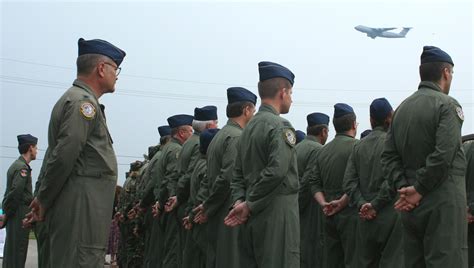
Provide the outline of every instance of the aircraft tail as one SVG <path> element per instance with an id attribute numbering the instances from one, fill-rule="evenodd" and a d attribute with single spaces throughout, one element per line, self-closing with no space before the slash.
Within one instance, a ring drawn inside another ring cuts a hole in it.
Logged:
<path id="1" fill-rule="evenodd" d="M 405 37 L 408 32 L 413 28 L 411 27 L 402 27 L 404 28 L 400 31 L 399 35 Z"/>

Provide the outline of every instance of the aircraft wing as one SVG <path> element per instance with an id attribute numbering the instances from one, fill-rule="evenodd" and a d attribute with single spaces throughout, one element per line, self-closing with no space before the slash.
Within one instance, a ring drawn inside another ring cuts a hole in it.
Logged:
<path id="1" fill-rule="evenodd" d="M 396 27 L 390 27 L 388 28 L 375 28 L 377 31 L 382 32 L 393 30 L 398 28 Z"/>

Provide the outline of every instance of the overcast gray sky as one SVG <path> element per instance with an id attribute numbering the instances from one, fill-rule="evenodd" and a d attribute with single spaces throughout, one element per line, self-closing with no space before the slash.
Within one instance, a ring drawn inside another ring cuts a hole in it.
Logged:
<path id="1" fill-rule="evenodd" d="M 127 52 L 116 87 L 116 93 L 103 96 L 100 101 L 106 106 L 107 118 L 119 164 L 119 184 L 123 184 L 125 172 L 133 160 L 140 159 L 148 146 L 158 143 L 157 126 L 166 124 L 166 118 L 177 113 L 193 113 L 194 107 L 218 105 L 220 126 L 225 124 L 226 89 L 231 86 L 244 86 L 256 93 L 258 77 L 257 63 L 263 60 L 274 61 L 289 67 L 296 74 L 293 98 L 294 102 L 289 114 L 283 116 L 292 122 L 295 128 L 305 130 L 307 113 L 319 111 L 332 116 L 334 103 L 345 102 L 353 106 L 358 116 L 360 132 L 370 127 L 368 116 L 369 105 L 374 98 L 385 97 L 395 106 L 417 89 L 419 58 L 424 45 L 439 46 L 451 55 L 455 64 L 451 94 L 462 104 L 465 115 L 463 134 L 473 133 L 473 6 L 471 1 L 412 0 L 408 1 L 347 1 L 322 0 L 309 2 L 253 1 L 231 2 L 214 1 L 200 2 L 176 1 L 171 2 L 131 1 L 73 2 L 1 1 L 0 110 L 0 194 L 4 193 L 7 170 L 13 160 L 18 157 L 16 134 L 31 133 L 39 138 L 39 159 L 32 163 L 34 181 L 38 175 L 47 144 L 47 129 L 52 106 L 74 80 L 78 38 L 108 40 Z M 360 24 L 373 27 L 413 27 L 405 39 L 371 39 L 353 28 Z M 331 127 L 330 136 L 335 134 Z"/>

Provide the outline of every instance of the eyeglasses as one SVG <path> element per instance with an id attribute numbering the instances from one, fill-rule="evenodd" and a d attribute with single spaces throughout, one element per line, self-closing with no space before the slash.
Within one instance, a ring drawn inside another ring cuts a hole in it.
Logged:
<path id="1" fill-rule="evenodd" d="M 121 67 L 119 67 L 107 62 L 105 62 L 103 63 L 111 66 L 114 68 L 115 68 L 115 71 L 117 77 L 119 75 L 121 71 Z"/>

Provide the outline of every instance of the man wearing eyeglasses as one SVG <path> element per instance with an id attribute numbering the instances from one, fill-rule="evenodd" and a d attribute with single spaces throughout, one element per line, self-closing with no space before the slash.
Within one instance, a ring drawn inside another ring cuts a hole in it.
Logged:
<path id="1" fill-rule="evenodd" d="M 48 148 L 43 163 L 38 193 L 30 205 L 32 212 L 25 218 L 25 222 L 44 221 L 48 228 L 49 256 L 45 256 L 50 267 L 101 267 L 103 264 L 117 177 L 117 163 L 106 121 L 104 110 L 98 99 L 104 94 L 114 92 L 118 73 L 126 53 L 110 43 L 101 39 L 87 40 L 78 39 L 77 78 L 55 105 L 52 111 L 48 133 Z"/>

